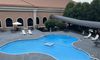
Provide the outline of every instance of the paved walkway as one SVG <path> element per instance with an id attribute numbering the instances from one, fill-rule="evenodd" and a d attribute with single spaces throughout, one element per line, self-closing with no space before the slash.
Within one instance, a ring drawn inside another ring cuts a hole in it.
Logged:
<path id="1" fill-rule="evenodd" d="M 84 39 L 83 36 L 74 32 L 64 32 L 60 31 L 56 32 L 43 32 L 37 31 L 33 31 L 33 35 L 28 35 L 30 34 L 24 35 L 22 35 L 21 32 L 15 33 L 6 32 L 8 33 L 1 33 L 0 36 L 0 46 L 2 46 L 10 42 L 18 40 L 29 39 L 35 39 L 41 37 L 45 35 L 52 34 L 52 33 L 55 34 L 62 34 L 69 35 L 75 37 L 79 39 L 78 41 L 74 43 L 74 46 L 83 50 L 90 54 L 92 56 L 96 58 L 100 59 L 100 48 L 99 47 L 95 47 L 94 44 L 91 40 L 92 39 Z"/>
<path id="2" fill-rule="evenodd" d="M 79 41 L 73 44 L 75 45 L 75 46 L 82 49 L 87 52 L 92 56 L 96 58 L 98 58 L 98 60 L 100 60 L 100 47 L 96 47 L 94 43 L 92 43 L 94 42 L 90 40 L 92 39 L 84 39 L 83 36 L 78 37 L 80 38 L 80 41 Z"/>

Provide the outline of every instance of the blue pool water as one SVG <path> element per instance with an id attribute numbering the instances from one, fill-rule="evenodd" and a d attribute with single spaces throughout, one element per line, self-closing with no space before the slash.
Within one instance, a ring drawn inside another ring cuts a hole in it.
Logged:
<path id="1" fill-rule="evenodd" d="M 77 39 L 73 37 L 64 35 L 58 35 L 52 34 L 50 35 L 49 35 L 36 39 L 23 40 L 17 41 L 12 42 L 5 45 L 0 48 L 0 52 L 3 52 L 9 54 L 18 54 L 31 53 L 35 53 L 33 52 L 37 53 L 41 53 L 49 55 L 57 59 L 58 60 L 90 60 L 90 57 L 84 52 L 77 49 L 72 46 L 72 43 L 77 41 Z M 49 42 L 54 43 L 54 45 L 50 47 L 44 45 L 45 42 Z"/>

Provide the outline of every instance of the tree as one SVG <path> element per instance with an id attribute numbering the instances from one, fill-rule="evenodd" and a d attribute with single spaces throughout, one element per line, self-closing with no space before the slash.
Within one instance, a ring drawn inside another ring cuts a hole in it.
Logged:
<path id="1" fill-rule="evenodd" d="M 85 3 L 80 3 L 80 2 L 76 4 L 75 5 L 71 11 L 73 12 L 69 14 L 71 15 L 69 17 L 78 19 L 83 20 L 88 20 L 90 18 L 88 17 L 89 15 L 90 6 L 89 3 L 83 2 Z"/>
<path id="2" fill-rule="evenodd" d="M 74 16 L 71 18 L 81 19 L 81 15 L 80 17 L 81 11 L 81 6 L 82 4 L 81 3 L 77 3 L 73 8 L 72 12 L 73 11 L 72 15 Z"/>
<path id="3" fill-rule="evenodd" d="M 73 3 L 75 2 L 69 2 L 66 6 L 66 8 L 65 8 L 63 16 L 66 16 L 71 17 L 71 13 L 74 11 L 72 11 L 75 4 Z"/>
<path id="4" fill-rule="evenodd" d="M 100 0 L 94 0 L 89 4 L 88 2 L 80 3 L 81 2 L 76 3 L 72 3 L 72 2 L 67 5 L 64 12 L 64 16 L 74 18 L 81 20 L 85 20 L 96 21 L 100 21 Z M 78 29 L 78 26 L 76 25 L 72 25 L 75 27 Z M 88 29 L 87 27 L 86 29 Z"/>
<path id="5" fill-rule="evenodd" d="M 91 2 L 90 15 L 90 19 L 94 21 L 100 21 L 100 0 L 94 0 Z"/>
<path id="6" fill-rule="evenodd" d="M 83 20 L 89 20 L 90 18 L 89 19 L 90 13 L 89 15 L 90 9 L 90 4 L 86 2 L 85 2 L 81 4 L 80 15 L 80 19 Z"/>

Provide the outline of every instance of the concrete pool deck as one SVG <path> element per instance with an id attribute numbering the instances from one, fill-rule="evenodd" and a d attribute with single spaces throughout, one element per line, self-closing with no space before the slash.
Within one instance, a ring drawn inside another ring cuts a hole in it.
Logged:
<path id="1" fill-rule="evenodd" d="M 74 32 L 65 32 L 60 31 L 56 32 L 39 32 L 35 33 L 32 35 L 26 34 L 28 35 L 22 35 L 21 32 L 13 33 L 9 32 L 1 33 L 0 36 L 1 40 L 0 41 L 0 46 L 2 46 L 10 42 L 18 40 L 29 39 L 34 39 L 50 34 L 62 34 L 69 35 L 75 37 L 79 39 L 79 41 L 75 42 L 74 45 L 75 47 L 80 48 L 87 52 L 88 53 L 92 56 L 99 59 L 100 60 L 100 48 L 99 47 L 95 47 L 93 42 L 89 39 L 84 39 L 83 36 Z M 19 55 L 14 55 L 14 58 L 13 55 L 9 55 L 2 53 L 0 53 L 0 60 L 29 60 L 35 59 L 33 58 L 31 57 L 35 57 L 34 56 L 35 55 L 39 57 L 36 57 L 41 59 L 40 60 L 57 60 L 54 58 L 49 56 L 49 58 L 47 59 L 46 59 L 46 58 L 45 54 L 44 56 L 43 54 L 42 56 L 44 59 L 41 58 L 42 57 L 38 55 L 40 55 L 42 54 L 34 53 Z M 29 58 L 26 59 L 27 56 L 31 58 L 28 59 Z M 35 58 L 36 59 L 34 60 L 38 60 L 38 59 Z"/>

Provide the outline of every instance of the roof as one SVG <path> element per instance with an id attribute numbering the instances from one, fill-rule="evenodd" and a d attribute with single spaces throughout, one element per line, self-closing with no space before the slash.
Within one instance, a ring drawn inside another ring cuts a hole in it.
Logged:
<path id="1" fill-rule="evenodd" d="M 15 6 L 15 7 L 17 6 L 22 7 L 20 6 L 25 6 L 28 7 L 26 6 L 31 7 L 42 7 L 46 8 L 44 7 L 57 8 L 65 8 L 66 4 L 71 0 L 0 0 L 0 6 Z"/>
<path id="2" fill-rule="evenodd" d="M 64 8 L 68 2 L 68 0 L 25 0 L 25 1 L 29 2 L 37 7 L 53 7 Z"/>
<path id="3" fill-rule="evenodd" d="M 12 6 L 10 7 L 15 6 L 31 6 L 31 5 L 24 2 L 20 0 L 0 0 L 0 6 Z"/>

